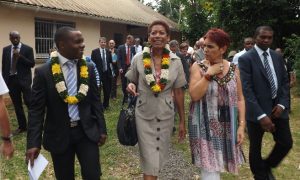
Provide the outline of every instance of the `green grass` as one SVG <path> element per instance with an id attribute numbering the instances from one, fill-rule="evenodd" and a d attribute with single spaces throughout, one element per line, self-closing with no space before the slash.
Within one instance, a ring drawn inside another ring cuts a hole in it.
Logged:
<path id="1" fill-rule="evenodd" d="M 121 105 L 121 100 L 122 96 L 120 92 L 118 92 L 118 100 L 110 100 L 110 108 L 105 114 L 108 132 L 108 138 L 106 144 L 100 148 L 100 157 L 103 174 L 102 179 L 107 179 L 111 180 L 118 179 L 138 179 L 142 177 L 142 173 L 139 164 L 139 157 L 137 156 L 136 149 L 131 147 L 125 147 L 119 144 L 116 134 L 116 126 Z M 293 107 L 290 121 L 294 142 L 294 147 L 278 168 L 274 172 L 278 180 L 285 179 L 290 180 L 299 179 L 300 175 L 300 110 L 300 98 L 293 97 Z M 15 147 L 15 153 L 13 158 L 7 161 L 1 158 L 0 163 L 0 180 L 9 179 L 13 180 L 18 179 L 28 179 L 27 170 L 27 166 L 25 163 L 25 156 L 26 138 L 25 134 L 17 136 L 13 139 Z M 225 173 L 222 174 L 222 179 L 226 180 L 239 179 L 252 179 L 252 177 L 248 162 L 240 168 L 240 174 L 237 176 Z M 187 161 L 191 161 L 188 137 L 183 143 L 179 144 L 177 141 L 177 135 L 175 135 L 172 141 L 176 149 L 183 152 L 184 157 Z M 55 179 L 53 167 L 49 153 L 43 149 L 41 152 L 50 162 L 46 169 L 42 175 L 41 179 Z M 264 139 L 264 155 L 267 155 L 273 145 L 272 137 L 268 134 Z M 16 128 L 17 124 L 13 108 L 10 104 L 8 107 L 12 129 Z M 76 179 L 81 179 L 80 168 L 77 160 L 75 167 L 76 175 Z M 243 146 L 246 157 L 248 157 L 248 141 L 247 138 Z M 187 94 L 185 104 L 186 110 L 186 114 L 188 113 L 189 103 L 189 97 Z"/>

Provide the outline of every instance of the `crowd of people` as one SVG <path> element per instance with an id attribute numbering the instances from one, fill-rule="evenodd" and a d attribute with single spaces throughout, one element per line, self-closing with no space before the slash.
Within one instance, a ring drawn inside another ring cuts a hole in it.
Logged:
<path id="1" fill-rule="evenodd" d="M 116 48 L 114 40 L 108 40 L 104 37 L 99 37 L 99 46 L 93 50 L 90 57 L 84 57 L 84 38 L 79 30 L 69 27 L 62 27 L 57 30 L 54 39 L 57 48 L 51 51 L 48 61 L 35 69 L 33 81 L 31 71 L 35 64 L 32 47 L 20 42 L 20 32 L 14 31 L 9 33 L 11 44 L 3 48 L 2 65 L 2 75 L 0 75 L 0 122 L 2 145 L 2 154 L 8 159 L 13 156 L 14 148 L 10 137 L 27 131 L 27 141 L 26 162 L 33 166 L 42 146 L 51 154 L 56 179 L 74 179 L 74 161 L 76 156 L 80 162 L 82 179 L 99 179 L 102 173 L 99 158 L 99 146 L 104 145 L 107 138 L 107 132 L 104 114 L 109 107 L 110 99 L 117 98 L 117 82 L 120 75 L 122 94 L 122 105 L 130 100 L 129 95 L 136 96 L 135 115 L 141 166 L 145 180 L 157 179 L 158 175 L 168 158 L 168 151 L 174 124 L 175 113 L 179 115 L 178 135 L 179 141 L 184 141 L 188 129 L 193 164 L 200 169 L 202 180 L 219 180 L 221 172 L 238 173 L 239 166 L 246 162 L 242 146 L 247 131 L 250 143 L 249 152 L 249 164 L 255 180 L 274 180 L 272 169 L 277 167 L 291 149 L 293 144 L 289 123 L 290 99 L 290 89 L 296 81 L 292 66 L 288 60 L 283 57 L 282 49 L 278 48 L 275 51 L 271 49 L 274 33 L 270 26 L 259 26 L 255 31 L 254 36 L 244 38 L 244 48 L 241 52 L 231 51 L 226 59 L 227 51 L 230 47 L 230 37 L 223 29 L 213 28 L 197 40 L 193 49 L 187 40 L 179 45 L 178 40 L 171 40 L 169 26 L 165 21 L 157 20 L 149 24 L 147 46 L 142 46 L 139 38 L 128 35 L 125 43 Z M 19 127 L 11 133 L 3 95 L 8 92 L 13 103 Z M 275 144 L 268 157 L 262 159 L 262 138 L 266 132 L 272 134 Z M 186 128 L 184 105 L 185 89 L 190 93 L 191 101 L 188 118 L 188 127 Z M 27 119 L 23 108 L 23 101 L 29 110 Z"/>

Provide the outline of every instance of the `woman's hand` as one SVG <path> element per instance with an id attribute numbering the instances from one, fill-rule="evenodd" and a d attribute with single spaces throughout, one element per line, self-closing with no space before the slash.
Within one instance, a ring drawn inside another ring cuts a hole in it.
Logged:
<path id="1" fill-rule="evenodd" d="M 218 63 L 213 65 L 212 65 L 208 67 L 207 73 L 212 76 L 220 73 L 223 72 L 224 67 L 223 63 Z"/>
<path id="2" fill-rule="evenodd" d="M 180 121 L 179 126 L 179 132 L 178 136 L 179 140 L 179 143 L 182 143 L 186 136 L 186 130 L 185 126 L 184 121 Z M 181 123 L 182 122 L 184 123 Z"/>
<path id="3" fill-rule="evenodd" d="M 239 126 L 237 132 L 237 145 L 239 146 L 243 143 L 245 135 L 245 128 L 241 126 Z"/>
<path id="4" fill-rule="evenodd" d="M 128 93 L 129 93 L 133 96 L 137 96 L 138 94 L 136 91 L 136 85 L 132 83 L 129 83 L 126 89 Z"/>

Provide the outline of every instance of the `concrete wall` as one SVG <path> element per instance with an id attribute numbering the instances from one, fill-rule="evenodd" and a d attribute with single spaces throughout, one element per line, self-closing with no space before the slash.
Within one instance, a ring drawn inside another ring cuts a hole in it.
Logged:
<path id="1" fill-rule="evenodd" d="M 22 10 L 4 7 L 1 6 L 0 9 L 0 53 L 1 61 L 0 65 L 2 68 L 2 48 L 12 43 L 9 40 L 9 32 L 15 30 L 19 31 L 19 32 L 21 36 L 21 42 L 23 42 L 33 47 L 34 48 L 35 41 L 34 34 L 34 23 L 33 14 L 29 11 Z"/>
<path id="2" fill-rule="evenodd" d="M 35 50 L 35 18 L 38 18 L 52 20 L 60 20 L 70 22 L 74 22 L 77 29 L 81 31 L 84 37 L 86 46 L 85 50 L 85 54 L 89 56 L 94 48 L 98 47 L 98 38 L 100 35 L 100 21 L 96 20 L 88 19 L 75 16 L 69 16 L 49 13 L 43 12 L 36 10 L 37 11 L 27 9 L 13 8 L 7 6 L 0 6 L 0 49 L 1 47 L 0 54 L 1 59 L 0 68 L 2 65 L 2 48 L 6 46 L 11 44 L 9 40 L 9 32 L 13 30 L 19 31 L 21 38 L 21 42 L 22 42 L 30 46 Z"/>

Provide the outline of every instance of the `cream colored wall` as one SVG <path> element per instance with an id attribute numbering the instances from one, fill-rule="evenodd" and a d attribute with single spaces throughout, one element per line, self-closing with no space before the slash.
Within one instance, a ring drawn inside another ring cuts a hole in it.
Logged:
<path id="1" fill-rule="evenodd" d="M 101 27 L 101 36 L 105 36 L 108 40 L 114 38 L 114 34 L 117 33 L 123 34 L 124 36 L 123 35 L 124 39 L 123 37 L 124 43 L 126 37 L 130 32 L 127 31 L 126 24 L 113 23 L 104 21 L 103 21 L 100 23 Z"/>
<path id="2" fill-rule="evenodd" d="M 0 68 L 2 65 L 2 48 L 10 44 L 9 37 L 9 32 L 13 30 L 19 31 L 21 38 L 21 42 L 22 42 L 30 46 L 35 50 L 35 18 L 39 18 L 53 20 L 58 20 L 70 22 L 75 22 L 77 29 L 81 31 L 85 39 L 85 46 L 86 44 L 85 53 L 86 55 L 90 56 L 92 49 L 98 47 L 98 39 L 100 35 L 100 22 L 97 20 L 93 20 L 79 17 L 75 16 L 69 16 L 56 14 L 52 14 L 39 11 L 27 10 L 16 8 L 5 7 L 1 6 L 0 9 L 0 49 L 1 47 L 0 55 L 1 59 Z"/>
<path id="3" fill-rule="evenodd" d="M 20 10 L 15 8 L 15 9 L 5 7 L 1 6 L 0 9 L 0 58 L 1 64 L 0 62 L 0 67 L 2 67 L 2 52 L 3 47 L 4 47 L 11 44 L 9 40 L 9 32 L 15 30 L 19 32 L 21 36 L 21 42 L 22 42 L 34 48 L 35 39 L 34 38 L 34 22 L 32 14 L 28 11 Z"/>
<path id="4" fill-rule="evenodd" d="M 85 55 L 90 56 L 91 52 L 94 48 L 98 47 L 98 41 L 100 34 L 100 22 L 97 20 L 93 20 L 79 17 L 75 16 L 68 16 L 55 14 L 51 14 L 42 12 L 39 12 L 35 14 L 35 17 L 38 18 L 53 20 L 57 20 L 76 23 L 75 24 L 76 28 L 77 29 L 81 31 L 85 41 Z"/>

